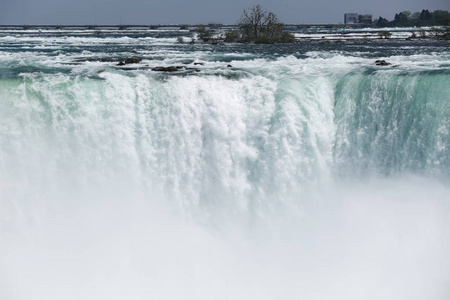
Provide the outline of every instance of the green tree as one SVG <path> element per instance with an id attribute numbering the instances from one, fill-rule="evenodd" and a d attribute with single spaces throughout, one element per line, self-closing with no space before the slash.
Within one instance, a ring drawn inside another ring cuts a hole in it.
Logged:
<path id="1" fill-rule="evenodd" d="M 437 10 L 431 13 L 431 17 L 433 25 L 438 26 L 450 26 L 450 13 L 447 11 L 441 10 Z"/>
<path id="2" fill-rule="evenodd" d="M 411 12 L 409 11 L 404 11 L 400 13 L 406 15 L 406 16 L 409 20 L 411 17 Z"/>
<path id="3" fill-rule="evenodd" d="M 232 31 L 227 31 L 225 34 L 225 42 L 237 42 L 241 40 L 242 39 L 242 35 L 240 31 L 241 30 L 230 30 Z"/>
<path id="4" fill-rule="evenodd" d="M 405 11 L 395 14 L 394 20 L 390 22 L 384 18 L 380 17 L 376 22 L 376 26 L 381 27 L 387 27 L 398 26 L 402 27 L 409 26 L 450 26 L 450 12 L 443 10 L 437 10 L 433 12 L 424 9 L 420 13 L 415 11 L 412 15 L 410 11 Z"/>
<path id="5" fill-rule="evenodd" d="M 419 21 L 417 25 L 420 26 L 427 26 L 431 25 L 432 21 L 431 13 L 427 10 L 422 10 L 422 12 L 420 14 Z"/>
<path id="6" fill-rule="evenodd" d="M 380 38 L 384 38 L 387 39 L 391 37 L 392 35 L 392 33 L 388 31 L 380 31 L 379 33 L 378 31 L 378 36 L 379 34 Z"/>
<path id="7" fill-rule="evenodd" d="M 418 12 L 416 12 L 412 14 L 410 18 L 414 20 L 416 23 L 418 19 L 419 21 L 420 16 L 420 13 Z"/>
<path id="8" fill-rule="evenodd" d="M 392 23 L 393 26 L 400 26 L 398 27 L 410 26 L 410 24 L 408 16 L 410 16 L 410 12 L 402 12 L 400 13 L 395 15 L 394 21 Z"/>
<path id="9" fill-rule="evenodd" d="M 205 25 L 197 25 L 197 27 L 196 31 L 199 39 L 200 39 L 205 42 L 209 41 L 211 39 L 212 35 L 210 31 L 210 30 L 207 29 Z"/>
<path id="10" fill-rule="evenodd" d="M 379 27 L 388 27 L 389 25 L 389 21 L 387 19 L 383 18 L 380 16 L 376 23 L 376 26 Z"/>

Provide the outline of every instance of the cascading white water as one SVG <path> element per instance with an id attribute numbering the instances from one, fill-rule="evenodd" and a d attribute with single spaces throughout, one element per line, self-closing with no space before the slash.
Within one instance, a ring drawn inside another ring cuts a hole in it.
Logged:
<path id="1" fill-rule="evenodd" d="M 245 214 L 249 205 L 268 205 L 284 198 L 304 183 L 310 183 L 329 176 L 332 157 L 331 151 L 334 137 L 333 110 L 333 89 L 329 80 L 322 78 L 278 82 L 260 76 L 248 79 L 232 80 L 214 76 L 198 77 L 173 77 L 162 82 L 147 76 L 126 77 L 118 74 L 104 74 L 101 79 L 73 78 L 69 75 L 31 76 L 8 86 L 6 92 L 12 93 L 4 120 L 7 134 L 4 139 L 9 148 L 4 149 L 3 156 L 10 183 L 29 182 L 33 193 L 54 193 L 46 196 L 54 197 L 62 193 L 78 193 L 116 181 L 150 190 L 159 190 L 175 200 L 187 211 L 198 208 L 212 210 L 217 206 L 219 210 L 228 209 Z"/>
<path id="2" fill-rule="evenodd" d="M 450 109 L 447 99 L 450 92 L 449 75 L 445 68 L 429 69 L 436 64 L 434 55 L 422 56 L 420 63 L 406 61 L 400 69 L 375 69 L 363 58 L 316 52 L 303 59 L 290 56 L 273 59 L 235 60 L 230 71 L 219 61 L 213 61 L 200 72 L 181 76 L 138 70 L 127 72 L 88 62 L 68 71 L 63 67 L 67 57 L 62 55 L 43 61 L 32 55 L 21 62 L 13 53 L 0 62 L 21 71 L 12 77 L 7 71 L 0 81 L 0 298 L 7 299 L 299 299 L 444 299 L 450 295 L 449 225 Z M 197 59 L 219 54 L 167 53 L 169 63 L 184 56 Z"/>
<path id="3" fill-rule="evenodd" d="M 348 169 L 349 162 L 353 172 L 379 172 L 385 174 L 399 173 L 407 171 L 422 174 L 431 174 L 448 178 L 450 169 L 449 142 L 450 138 L 449 131 L 450 125 L 448 99 L 450 88 L 448 81 L 449 72 L 440 72 L 424 71 L 416 73 L 396 72 L 391 73 L 355 74 L 346 76 L 339 85 L 336 106 L 338 125 L 339 130 L 336 140 L 335 156 L 340 158 L 341 166 Z"/>

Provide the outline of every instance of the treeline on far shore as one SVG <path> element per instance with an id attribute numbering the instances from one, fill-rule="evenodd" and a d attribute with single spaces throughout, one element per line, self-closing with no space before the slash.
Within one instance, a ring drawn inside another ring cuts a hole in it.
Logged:
<path id="1" fill-rule="evenodd" d="M 390 21 L 380 16 L 378 20 L 374 21 L 375 25 L 378 27 L 411 27 L 418 26 L 416 27 L 431 26 L 450 26 L 450 12 L 443 10 L 436 10 L 432 12 L 424 9 L 420 12 L 411 13 L 410 11 L 405 11 L 395 14 L 394 20 Z"/>
<path id="2" fill-rule="evenodd" d="M 240 20 L 237 29 L 227 30 L 223 36 L 214 36 L 210 29 L 203 25 L 198 25 L 196 30 L 197 36 L 190 41 L 191 45 L 197 39 L 206 42 L 214 44 L 226 42 L 241 43 L 266 44 L 287 43 L 294 43 L 298 42 L 292 32 L 285 31 L 282 23 L 278 19 L 274 13 L 263 9 L 259 4 L 244 10 Z M 419 30 L 420 38 L 431 37 L 441 40 L 450 40 L 450 14 L 448 11 L 438 10 L 431 12 L 425 9 L 420 12 L 412 13 L 408 11 L 404 11 L 396 14 L 394 20 L 390 21 L 381 17 L 368 25 L 374 27 L 419 27 L 430 26 L 435 27 L 427 32 L 423 29 Z M 389 39 L 392 35 L 388 30 L 383 30 L 378 33 L 380 38 Z M 412 30 L 412 35 L 408 39 L 417 38 L 416 32 Z M 184 43 L 183 38 L 178 36 L 177 42 Z M 446 28 L 439 28 L 436 26 L 443 26 Z"/>

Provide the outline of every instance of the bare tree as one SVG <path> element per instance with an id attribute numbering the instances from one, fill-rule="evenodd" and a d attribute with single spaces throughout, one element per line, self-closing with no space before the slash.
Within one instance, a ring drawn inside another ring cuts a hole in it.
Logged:
<path id="1" fill-rule="evenodd" d="M 241 18 L 239 23 L 244 41 L 251 42 L 249 41 L 255 42 L 270 43 L 277 42 L 286 37 L 293 38 L 289 34 L 283 33 L 283 27 L 274 13 L 263 10 L 260 5 L 257 5 L 248 10 L 244 10 Z"/>
<path id="2" fill-rule="evenodd" d="M 262 34 L 265 34 L 274 24 L 278 23 L 278 20 L 274 13 L 270 12 L 264 11 L 260 5 L 256 5 L 248 11 L 244 10 L 243 14 L 240 21 L 240 25 L 244 27 L 249 30 L 252 36 L 256 38 Z"/>

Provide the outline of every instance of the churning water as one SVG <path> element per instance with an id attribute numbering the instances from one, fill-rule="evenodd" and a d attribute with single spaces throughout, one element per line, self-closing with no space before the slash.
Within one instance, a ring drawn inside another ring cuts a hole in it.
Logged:
<path id="1" fill-rule="evenodd" d="M 175 34 L 105 35 L 3 34 L 0 38 L 0 299 L 34 299 L 374 299 L 449 299 L 450 291 L 450 55 L 446 43 L 422 45 L 396 43 L 374 44 L 225 45 L 177 44 Z M 184 66 L 179 72 L 167 73 L 150 70 L 158 66 Z M 139 64 L 116 66 L 119 61 L 132 56 L 143 58 Z M 386 59 L 392 66 L 376 67 L 375 59 Z"/>

